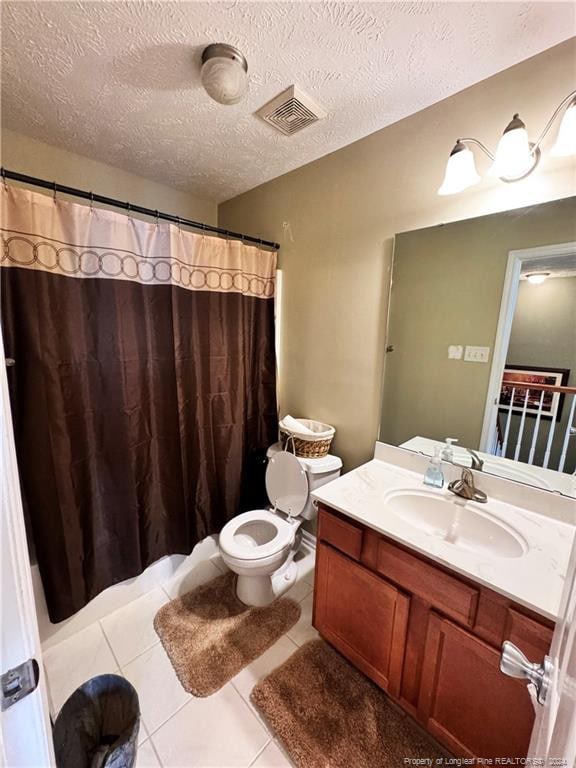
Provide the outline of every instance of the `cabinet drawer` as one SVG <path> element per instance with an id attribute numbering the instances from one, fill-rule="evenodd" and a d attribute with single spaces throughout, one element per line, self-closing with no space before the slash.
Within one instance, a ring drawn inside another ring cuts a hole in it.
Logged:
<path id="1" fill-rule="evenodd" d="M 518 612 L 513 609 L 509 609 L 507 625 L 505 632 L 505 638 L 513 643 L 524 652 L 531 661 L 539 663 L 549 651 L 552 640 L 553 633 L 552 629 Z"/>
<path id="2" fill-rule="evenodd" d="M 551 644 L 554 626 L 552 622 L 542 617 L 530 617 L 512 607 L 509 600 L 501 596 L 489 593 L 483 589 L 480 596 L 474 631 L 481 638 L 495 647 L 499 649 L 504 640 L 509 640 L 522 650 L 531 661 L 541 661 L 548 652 Z"/>
<path id="3" fill-rule="evenodd" d="M 363 529 L 352 522 L 341 518 L 321 507 L 320 508 L 318 534 L 319 539 L 326 542 L 355 560 L 359 561 L 362 547 L 362 543 Z"/>
<path id="4" fill-rule="evenodd" d="M 445 614 L 470 627 L 474 624 L 478 602 L 479 590 L 471 587 L 446 573 L 386 541 L 380 539 L 378 546 L 376 567 L 377 571 L 407 591 L 418 596 Z"/>

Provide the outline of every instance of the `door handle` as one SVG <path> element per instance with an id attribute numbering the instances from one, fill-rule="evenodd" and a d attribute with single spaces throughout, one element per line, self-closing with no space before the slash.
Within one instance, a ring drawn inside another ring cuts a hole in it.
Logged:
<path id="1" fill-rule="evenodd" d="M 0 676 L 0 710 L 4 711 L 34 691 L 38 685 L 39 677 L 39 666 L 35 659 L 30 659 L 19 666 L 9 670 Z"/>
<path id="2" fill-rule="evenodd" d="M 534 685 L 536 690 L 537 700 L 539 704 L 544 704 L 550 685 L 553 668 L 553 663 L 549 656 L 545 656 L 542 664 L 530 662 L 520 649 L 518 649 L 512 642 L 505 641 L 502 646 L 502 650 L 500 662 L 500 671 L 505 674 L 512 677 L 525 679 Z"/>

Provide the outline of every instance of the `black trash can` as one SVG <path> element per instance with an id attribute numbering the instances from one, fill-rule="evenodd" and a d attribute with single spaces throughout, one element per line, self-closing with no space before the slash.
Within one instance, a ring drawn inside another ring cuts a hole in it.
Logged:
<path id="1" fill-rule="evenodd" d="M 140 714 L 138 696 L 134 688 L 125 678 L 112 674 L 106 674 L 92 678 L 77 689 L 68 699 L 62 708 L 54 724 L 53 735 L 57 768 L 135 768 Z"/>

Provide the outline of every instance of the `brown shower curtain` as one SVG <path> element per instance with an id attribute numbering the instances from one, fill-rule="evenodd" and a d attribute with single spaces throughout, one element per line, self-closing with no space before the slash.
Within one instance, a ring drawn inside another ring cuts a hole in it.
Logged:
<path id="1" fill-rule="evenodd" d="M 31 528 L 51 620 L 57 622 L 73 614 L 104 588 L 134 576 L 163 555 L 188 552 L 206 535 L 216 532 L 238 512 L 243 469 L 248 454 L 273 442 L 277 429 L 274 340 L 275 253 L 218 238 L 194 234 L 165 223 L 146 222 L 12 187 L 2 190 L 1 253 L 2 325 L 7 357 L 16 359 L 8 370 L 21 483 L 28 524 Z"/>

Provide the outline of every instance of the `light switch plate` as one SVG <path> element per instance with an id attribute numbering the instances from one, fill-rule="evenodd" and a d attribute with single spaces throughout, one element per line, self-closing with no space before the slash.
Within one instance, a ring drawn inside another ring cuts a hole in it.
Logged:
<path id="1" fill-rule="evenodd" d="M 463 347 L 460 345 L 450 345 L 448 348 L 448 359 L 454 359 L 461 360 L 463 353 Z"/>
<path id="2" fill-rule="evenodd" d="M 486 363 L 489 361 L 490 351 L 490 347 L 478 346 L 466 346 L 464 354 L 464 361 L 471 362 Z"/>

